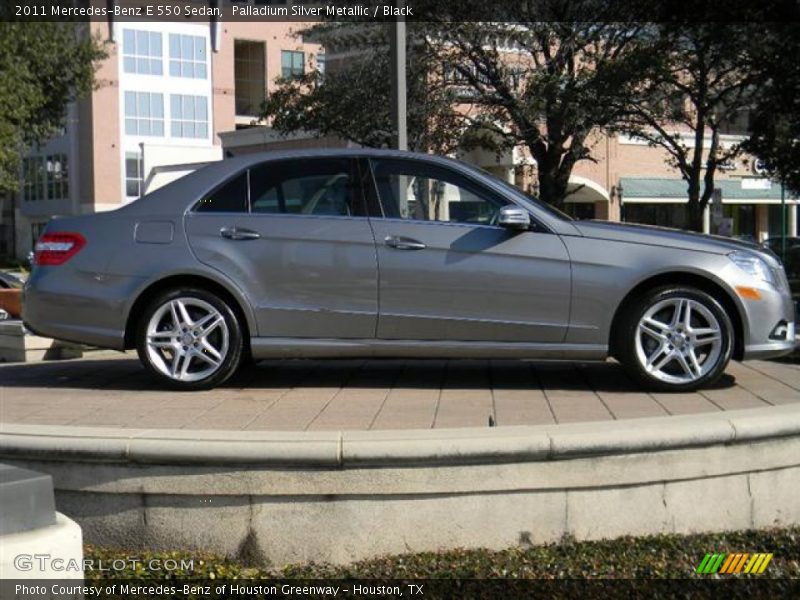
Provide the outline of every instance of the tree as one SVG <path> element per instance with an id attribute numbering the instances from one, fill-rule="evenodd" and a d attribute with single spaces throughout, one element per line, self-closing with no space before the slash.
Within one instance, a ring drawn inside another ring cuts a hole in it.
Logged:
<path id="1" fill-rule="evenodd" d="M 800 63 L 796 60 L 786 58 L 800 56 L 800 25 L 793 23 L 770 23 L 762 29 L 758 38 L 751 48 L 752 69 L 760 75 L 761 83 L 758 96 L 751 112 L 751 137 L 743 143 L 745 149 L 764 161 L 776 177 L 796 192 L 800 192 L 800 95 Z"/>
<path id="2" fill-rule="evenodd" d="M 390 80 L 388 31 L 382 24 L 378 26 L 324 23 L 298 33 L 307 39 L 312 38 L 320 42 L 330 55 L 342 52 L 345 56 L 336 64 L 326 63 L 326 73 L 312 70 L 297 78 L 280 78 L 277 90 L 272 93 L 262 108 L 262 118 L 269 120 L 273 128 L 285 134 L 306 131 L 322 136 L 334 135 L 367 147 L 388 147 L 397 133 L 393 131 L 390 110 Z M 426 34 L 424 26 L 409 23 L 407 68 L 408 96 L 408 139 L 410 149 L 446 154 L 455 150 L 464 132 L 462 120 L 453 112 L 453 92 L 440 81 L 433 80 L 429 75 L 438 67 L 438 59 L 422 41 Z"/>
<path id="3" fill-rule="evenodd" d="M 105 51 L 99 41 L 90 37 L 80 25 L 73 23 L 40 22 L 32 23 L 2 21 L 0 25 L 0 192 L 16 191 L 19 184 L 19 168 L 21 156 L 32 146 L 43 142 L 64 126 L 67 104 L 91 90 L 93 84 L 96 61 L 105 57 Z"/>
<path id="4" fill-rule="evenodd" d="M 497 151 L 520 145 L 526 146 L 537 163 L 541 199 L 562 207 L 572 170 L 578 161 L 591 159 L 591 132 L 617 124 L 626 102 L 654 52 L 642 35 L 644 26 L 587 21 L 587 15 L 602 14 L 604 3 L 598 0 L 538 0 L 513 4 L 508 22 L 410 22 L 408 71 L 409 141 L 413 149 L 442 153 L 479 146 Z M 386 36 L 382 26 L 324 24 L 314 35 L 328 50 L 349 49 L 341 63 L 322 75 L 313 72 L 296 81 L 283 81 L 267 102 L 263 114 L 279 132 L 289 133 L 304 129 L 324 135 L 332 133 L 367 146 L 388 146 L 393 136 L 389 112 L 389 79 L 387 43 L 370 40 L 367 35 Z M 347 41 L 347 31 L 364 37 L 358 42 Z"/>
<path id="5" fill-rule="evenodd" d="M 629 113 L 621 129 L 667 151 L 669 157 L 668 162 L 679 171 L 687 186 L 688 227 L 701 232 L 703 227 L 703 213 L 713 193 L 715 176 L 720 166 L 744 151 L 740 143 L 723 146 L 719 136 L 725 124 L 734 121 L 739 113 L 751 105 L 757 92 L 759 74 L 748 68 L 748 52 L 745 40 L 756 33 L 748 24 L 739 22 L 724 23 L 701 21 L 695 23 L 659 24 L 656 46 L 660 48 L 661 59 L 650 71 L 643 85 L 636 91 L 635 101 L 627 105 Z"/>
<path id="6" fill-rule="evenodd" d="M 533 3 L 535 15 L 526 12 L 526 3 L 520 3 L 520 18 L 538 16 L 536 20 L 501 23 L 463 22 L 431 38 L 431 44 L 439 46 L 441 54 L 468 87 L 475 112 L 465 115 L 478 129 L 490 129 L 510 146 L 525 145 L 537 164 L 540 198 L 561 208 L 568 193 L 568 182 L 573 169 L 580 160 L 591 160 L 591 133 L 614 127 L 625 113 L 635 88 L 655 55 L 644 25 L 600 20 L 588 22 L 587 16 L 602 18 L 602 3 L 590 1 L 540 0 Z"/>

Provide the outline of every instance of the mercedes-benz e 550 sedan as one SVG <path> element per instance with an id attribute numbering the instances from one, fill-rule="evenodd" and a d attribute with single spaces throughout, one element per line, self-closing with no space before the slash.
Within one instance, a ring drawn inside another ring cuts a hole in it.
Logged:
<path id="1" fill-rule="evenodd" d="M 794 311 L 784 270 L 773 254 L 749 244 L 673 230 L 591 221 L 577 222 L 483 171 L 451 159 L 391 151 L 365 150 L 305 151 L 245 155 L 211 164 L 113 212 L 51 220 L 36 246 L 35 267 L 24 289 L 23 313 L 26 326 L 42 335 L 119 350 L 136 348 L 144 366 L 167 385 L 187 390 L 213 387 L 225 381 L 244 360 L 272 357 L 338 357 L 521 358 L 595 360 L 616 356 L 636 380 L 654 389 L 684 391 L 713 383 L 732 359 L 780 356 L 794 348 Z"/>

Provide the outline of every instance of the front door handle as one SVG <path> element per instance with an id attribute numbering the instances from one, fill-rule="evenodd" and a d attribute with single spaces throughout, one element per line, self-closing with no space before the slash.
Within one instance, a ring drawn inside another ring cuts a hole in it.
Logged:
<path id="1" fill-rule="evenodd" d="M 238 241 L 259 239 L 261 237 L 259 233 L 255 231 L 247 229 L 235 227 L 224 227 L 220 229 L 220 235 L 225 238 Z"/>
<path id="2" fill-rule="evenodd" d="M 384 241 L 386 246 L 397 249 L 406 250 L 421 250 L 426 248 L 426 245 L 420 241 L 405 237 L 399 236 L 387 236 Z"/>

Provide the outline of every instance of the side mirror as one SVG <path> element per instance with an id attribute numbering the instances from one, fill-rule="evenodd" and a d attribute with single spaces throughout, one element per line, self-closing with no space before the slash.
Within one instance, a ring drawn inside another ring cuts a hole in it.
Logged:
<path id="1" fill-rule="evenodd" d="M 499 211 L 497 219 L 497 225 L 506 228 L 516 230 L 528 230 L 531 224 L 530 215 L 525 209 L 515 206 L 505 206 Z"/>

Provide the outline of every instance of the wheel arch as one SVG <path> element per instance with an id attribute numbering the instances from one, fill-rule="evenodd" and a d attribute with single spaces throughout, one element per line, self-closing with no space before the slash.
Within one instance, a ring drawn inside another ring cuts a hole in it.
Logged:
<path id="1" fill-rule="evenodd" d="M 159 294 L 170 289 L 182 287 L 197 287 L 216 294 L 229 303 L 242 325 L 242 332 L 244 336 L 245 348 L 249 347 L 251 334 L 255 331 L 255 321 L 251 313 L 246 309 L 247 304 L 242 296 L 219 281 L 204 275 L 194 274 L 177 274 L 164 277 L 150 283 L 138 293 L 127 314 L 124 337 L 124 349 L 133 349 L 136 344 L 136 326 L 147 305 Z"/>
<path id="2" fill-rule="evenodd" d="M 620 324 L 621 317 L 630 305 L 645 292 L 666 285 L 685 285 L 694 287 L 708 293 L 720 303 L 730 318 L 734 329 L 734 345 L 732 357 L 736 360 L 741 360 L 744 354 L 745 338 L 745 327 L 742 312 L 733 294 L 720 283 L 709 277 L 691 272 L 671 271 L 657 274 L 640 282 L 628 292 L 619 304 L 614 314 L 609 331 L 609 347 L 611 355 L 617 355 L 616 340 L 616 332 Z"/>

